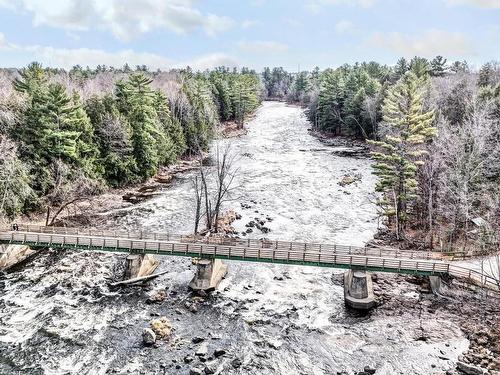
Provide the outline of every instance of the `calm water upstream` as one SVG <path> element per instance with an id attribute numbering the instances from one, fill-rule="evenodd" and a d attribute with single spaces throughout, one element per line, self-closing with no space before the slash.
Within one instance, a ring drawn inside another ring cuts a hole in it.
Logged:
<path id="1" fill-rule="evenodd" d="M 352 374 L 367 365 L 377 368 L 377 374 L 430 374 L 449 367 L 447 361 L 438 358 L 444 350 L 451 361 L 468 345 L 457 326 L 443 316 L 424 321 L 411 314 L 385 314 L 376 310 L 364 317 L 345 310 L 339 270 L 231 262 L 227 277 L 216 292 L 208 298 L 200 300 L 192 297 L 187 287 L 195 269 L 189 259 L 162 258 L 159 271 L 170 271 L 152 283 L 148 289 L 136 287 L 113 291 L 106 285 L 120 273 L 124 255 L 45 251 L 26 264 L 0 278 L 0 374 L 189 374 L 190 368 L 205 366 L 194 355 L 200 345 L 190 342 L 196 336 L 204 339 L 203 345 L 208 345 L 208 356 L 217 348 L 223 348 L 228 353 L 209 364 L 220 374 L 335 374 L 342 371 Z M 309 125 L 301 109 L 280 103 L 265 102 L 248 125 L 248 135 L 229 141 L 238 161 L 237 188 L 226 208 L 233 208 L 243 216 L 234 225 L 241 233 L 251 219 L 270 217 L 268 238 L 361 245 L 373 237 L 377 227 L 375 206 L 371 203 L 375 180 L 371 173 L 369 160 L 334 156 L 330 150 L 307 132 Z M 107 227 L 188 233 L 193 227 L 191 172 L 178 177 L 171 186 L 154 199 L 132 207 L 108 213 Z M 172 320 L 174 330 L 172 338 L 152 348 L 142 346 L 141 333 L 153 316 L 160 314 Z M 162 304 L 146 304 L 147 296 L 159 290 L 167 290 L 167 298 Z M 438 325 L 441 329 L 426 341 L 415 341 L 415 335 L 423 326 L 430 331 Z M 344 174 L 360 174 L 361 180 L 344 188 L 337 184 Z M 418 302 L 419 296 L 410 288 L 400 289 L 408 300 Z M 249 236 L 259 238 L 265 235 L 255 229 Z M 186 356 L 195 358 L 190 364 L 184 361 Z"/>

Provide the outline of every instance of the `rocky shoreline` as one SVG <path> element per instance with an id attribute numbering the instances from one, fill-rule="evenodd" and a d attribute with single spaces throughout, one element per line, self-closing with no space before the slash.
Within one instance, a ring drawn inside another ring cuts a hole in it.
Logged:
<path id="1" fill-rule="evenodd" d="M 425 309 L 433 315 L 437 309 L 447 312 L 457 323 L 469 342 L 469 347 L 458 359 L 456 368 L 448 370 L 445 375 L 463 374 L 474 375 L 488 374 L 495 375 L 500 374 L 500 297 L 488 296 L 480 289 L 473 290 L 451 277 L 444 281 L 445 286 L 438 296 L 426 303 Z M 405 250 L 424 251 L 429 251 L 427 247 L 422 247 L 406 242 L 397 241 L 386 228 L 381 228 L 372 241 L 367 242 L 367 246 L 384 246 L 397 247 Z M 425 279 L 412 276 L 399 275 L 410 283 L 417 283 L 419 292 L 429 292 L 430 287 Z M 380 291 L 384 284 L 380 285 L 375 278 L 374 282 L 377 286 L 375 293 L 382 302 L 388 297 Z M 390 302 L 392 306 L 397 299 Z"/>
<path id="2" fill-rule="evenodd" d="M 327 147 L 331 148 L 331 152 L 333 155 L 349 157 L 369 157 L 370 148 L 368 144 L 364 141 L 353 137 L 341 136 L 335 135 L 331 133 L 319 131 L 308 129 L 309 133 L 316 138 Z"/>
<path id="3" fill-rule="evenodd" d="M 469 341 L 469 348 L 458 358 L 456 366 L 452 366 L 444 373 L 436 373 L 449 375 L 462 374 L 487 374 L 496 375 L 500 374 L 500 300 L 496 298 L 485 298 L 479 293 L 466 289 L 455 283 L 451 279 L 444 281 L 439 295 L 432 295 L 427 278 L 414 276 L 378 274 L 374 278 L 374 292 L 377 297 L 379 305 L 376 309 L 376 314 L 403 314 L 414 313 L 421 321 L 438 319 L 442 316 L 451 317 L 461 329 Z M 404 280 L 408 283 L 415 286 L 414 292 L 419 294 L 414 303 L 409 304 L 401 296 L 394 293 L 394 289 L 398 284 L 395 280 Z M 414 339 L 426 341 L 432 332 L 426 332 L 422 329 L 422 336 Z M 442 352 L 443 358 L 446 358 L 446 354 Z"/>

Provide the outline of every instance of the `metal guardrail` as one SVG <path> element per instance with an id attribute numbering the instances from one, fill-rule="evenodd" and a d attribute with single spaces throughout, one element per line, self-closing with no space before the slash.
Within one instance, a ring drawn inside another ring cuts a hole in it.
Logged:
<path id="1" fill-rule="evenodd" d="M 156 233 L 117 231 L 104 231 L 100 230 L 19 225 L 17 232 L 0 228 L 0 243 L 26 244 L 35 247 L 49 247 L 74 248 L 88 250 L 185 256 L 192 257 L 202 257 L 288 264 L 297 264 L 341 268 L 353 268 L 396 273 L 447 274 L 469 280 L 473 283 L 500 292 L 499 280 L 474 270 L 433 259 L 417 258 L 414 252 L 408 252 L 392 249 L 375 249 L 336 245 L 311 244 L 277 241 L 225 239 L 214 239 L 210 241 L 203 241 L 204 238 Z"/>
<path id="2" fill-rule="evenodd" d="M 500 276 L 498 280 L 491 276 L 469 268 L 454 265 L 450 263 L 450 267 L 448 273 L 453 276 L 470 280 L 473 283 L 500 292 Z"/>
<path id="3" fill-rule="evenodd" d="M 434 259 L 438 260 L 450 257 L 463 255 L 463 253 L 447 253 L 428 251 L 413 251 L 384 247 L 374 248 L 353 246 L 338 244 L 325 244 L 315 243 L 293 242 L 270 240 L 223 238 L 176 234 L 141 231 L 127 231 L 105 230 L 72 228 L 60 227 L 51 227 L 34 225 L 18 224 L 18 230 L 23 231 L 39 233 L 85 235 L 97 237 L 123 238 L 149 239 L 167 241 L 222 244 L 230 246 L 242 246 L 256 248 L 273 248 L 279 250 L 296 250 L 326 252 L 328 251 L 356 255 L 364 255 L 385 256 L 397 258 L 422 259 Z M 10 229 L 0 228 L 0 231 L 10 231 Z"/>
<path id="4" fill-rule="evenodd" d="M 298 264 L 330 267 L 355 268 L 379 271 L 410 273 L 437 274 L 448 273 L 450 264 L 444 262 L 401 258 L 400 259 L 340 253 L 268 248 L 257 248 L 237 246 L 231 246 L 223 244 L 184 243 L 163 241 L 151 239 L 117 238 L 96 237 L 85 235 L 56 234 L 13 231 L 13 232 L 0 232 L 0 242 L 25 244 L 35 247 L 57 247 L 135 253 L 143 253 L 163 255 L 177 255 L 191 257 L 202 257 L 290 264 Z"/>

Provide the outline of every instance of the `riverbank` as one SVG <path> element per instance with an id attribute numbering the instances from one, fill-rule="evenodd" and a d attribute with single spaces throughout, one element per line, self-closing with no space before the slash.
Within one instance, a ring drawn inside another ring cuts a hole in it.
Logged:
<path id="1" fill-rule="evenodd" d="M 369 157 L 370 148 L 368 144 L 364 140 L 354 137 L 342 136 L 327 132 L 310 129 L 308 129 L 309 133 L 310 134 L 318 139 L 322 143 L 327 146 L 332 148 L 332 153 L 336 155 L 350 157 Z"/>

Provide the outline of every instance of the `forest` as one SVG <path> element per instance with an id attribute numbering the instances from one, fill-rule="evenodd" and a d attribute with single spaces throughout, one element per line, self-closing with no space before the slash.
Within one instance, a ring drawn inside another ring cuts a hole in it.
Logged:
<path id="1" fill-rule="evenodd" d="M 145 66 L 139 66 L 133 71 L 127 64 L 120 70 L 100 66 L 93 70 L 76 66 L 69 71 L 45 68 L 36 62 L 20 70 L 2 70 L 0 74 L 0 216 L 10 220 L 20 214 L 35 211 L 101 192 L 108 187 L 119 187 L 144 181 L 155 174 L 160 166 L 172 164 L 181 157 L 188 157 L 206 151 L 220 121 L 234 121 L 240 124 L 260 104 L 260 80 L 256 73 L 247 69 L 239 71 L 220 68 L 209 72 L 195 73 L 189 69 L 169 72 L 149 72 Z"/>
<path id="2" fill-rule="evenodd" d="M 307 108 L 306 112 L 314 130 L 334 136 L 339 135 L 367 140 L 373 146 L 374 172 L 379 178 L 376 190 L 380 193 L 377 199 L 381 219 L 388 225 L 389 235 L 414 247 L 448 249 L 472 248 L 481 252 L 498 250 L 500 227 L 500 63 L 494 61 L 485 64 L 477 70 L 470 68 L 466 61 L 457 61 L 450 64 L 440 55 L 431 60 L 416 56 L 409 61 L 401 57 L 392 67 L 372 62 L 341 66 L 337 68 L 290 74 L 279 68 L 264 70 L 263 79 L 267 96 L 301 104 Z"/>
<path id="3" fill-rule="evenodd" d="M 81 196 L 96 194 L 110 187 L 121 187 L 144 181 L 155 174 L 159 167 L 207 150 L 218 126 L 227 120 L 241 125 L 263 100 L 280 100 L 304 106 L 314 132 L 365 140 L 372 145 L 375 174 L 379 176 L 377 202 L 383 219 L 396 239 L 408 241 L 417 246 L 447 248 L 479 241 L 479 250 L 497 246 L 500 227 L 500 63 L 490 62 L 475 70 L 465 61 L 448 62 L 443 56 L 429 60 L 418 56 L 410 60 L 401 58 L 392 66 L 371 62 L 291 73 L 280 67 L 266 68 L 260 73 L 244 68 L 240 70 L 224 68 L 195 73 L 189 69 L 151 72 L 144 66 L 116 68 L 102 66 L 92 69 L 76 66 L 69 70 L 45 68 L 35 62 L 23 69 L 2 69 L 0 74 L 0 215 L 9 221 L 21 214 L 41 210 Z"/>

